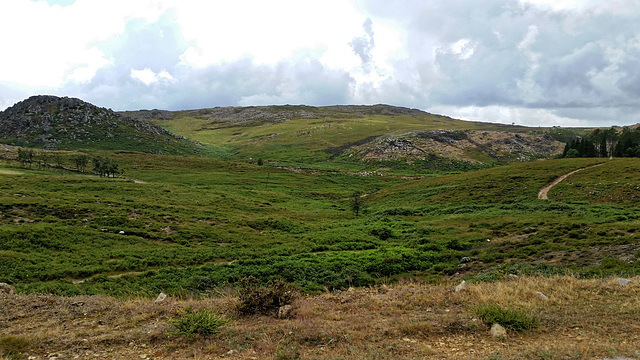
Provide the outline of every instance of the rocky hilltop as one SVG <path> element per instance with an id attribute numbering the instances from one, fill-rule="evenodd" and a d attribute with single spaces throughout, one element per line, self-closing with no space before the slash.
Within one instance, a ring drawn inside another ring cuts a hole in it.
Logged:
<path id="1" fill-rule="evenodd" d="M 543 135 L 497 131 L 467 130 L 436 130 L 418 131 L 396 134 L 390 134 L 376 138 L 364 144 L 349 148 L 346 153 L 352 156 L 366 160 L 371 159 L 382 161 L 406 160 L 411 161 L 436 157 L 446 158 L 478 164 L 489 161 L 501 163 L 513 161 L 528 161 L 540 158 L 547 158 L 561 153 L 564 144 L 556 140 L 548 134 Z"/>
<path id="2" fill-rule="evenodd" d="M 220 125 L 244 123 L 250 122 L 255 123 L 277 123 L 290 120 L 303 119 L 342 118 L 355 118 L 376 115 L 399 116 L 424 116 L 430 114 L 420 110 L 382 104 L 375 105 L 339 105 L 320 107 L 301 105 L 250 106 L 244 107 L 220 107 L 180 111 L 173 112 L 164 110 L 145 110 L 120 112 L 124 115 L 141 120 L 171 120 L 180 115 L 209 120 Z"/>
<path id="3" fill-rule="evenodd" d="M 0 113 L 0 142 L 13 145 L 52 149 L 69 149 L 88 148 L 134 150 L 149 152 L 189 153 L 195 151 L 195 145 L 184 138 L 177 136 L 162 128 L 145 121 L 124 116 L 109 109 L 98 107 L 77 98 L 62 97 L 47 95 L 31 96 Z"/>

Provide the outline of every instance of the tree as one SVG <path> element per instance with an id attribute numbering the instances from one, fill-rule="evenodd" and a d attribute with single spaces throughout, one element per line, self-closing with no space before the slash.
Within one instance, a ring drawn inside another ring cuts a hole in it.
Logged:
<path id="1" fill-rule="evenodd" d="M 34 158 L 40 170 L 44 170 L 47 166 L 49 166 L 48 162 L 49 160 L 49 155 L 46 151 L 42 151 L 34 154 Z"/>
<path id="2" fill-rule="evenodd" d="M 34 153 L 32 149 L 28 149 L 18 148 L 18 157 L 17 159 L 20 163 L 22 167 L 26 167 L 28 165 L 29 169 L 30 168 L 33 161 L 34 155 Z"/>
<path id="3" fill-rule="evenodd" d="M 73 156 L 73 161 L 75 165 L 77 171 L 82 172 L 84 172 L 89 161 L 89 159 L 86 155 L 80 154 Z"/>
<path id="4" fill-rule="evenodd" d="M 92 160 L 94 166 L 94 170 L 101 176 L 109 177 L 110 176 L 114 177 L 119 175 L 123 172 L 119 169 L 119 164 L 114 160 L 110 158 L 98 156 L 92 159 Z"/>
<path id="5" fill-rule="evenodd" d="M 350 203 L 350 207 L 356 216 L 359 216 L 360 213 L 363 209 L 365 205 L 362 194 L 358 191 L 356 191 L 352 193 Z"/>

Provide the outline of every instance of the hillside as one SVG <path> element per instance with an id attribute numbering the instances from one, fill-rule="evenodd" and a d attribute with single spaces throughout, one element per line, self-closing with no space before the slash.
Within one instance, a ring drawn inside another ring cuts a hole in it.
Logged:
<path id="1" fill-rule="evenodd" d="M 159 110 L 145 110 L 122 113 L 128 116 L 156 123 L 176 133 L 206 144 L 212 156 L 241 161 L 255 161 L 259 158 L 276 165 L 323 168 L 345 168 L 360 170 L 419 172 L 460 171 L 515 162 L 552 157 L 562 152 L 564 144 L 553 137 L 555 129 L 544 129 L 464 121 L 427 113 L 419 110 L 385 105 L 362 106 L 348 105 L 320 107 L 284 105 L 280 106 L 229 107 L 170 112 Z"/>
<path id="2" fill-rule="evenodd" d="M 150 121 L 204 143 L 200 156 L 157 155 L 131 150 L 136 141 L 112 132 L 114 143 L 92 146 L 82 154 L 109 158 L 119 165 L 127 177 L 103 177 L 73 167 L 78 151 L 40 150 L 40 166 L 28 166 L 15 160 L 19 149 L 6 145 L 0 166 L 0 272 L 0 359 L 84 358 L 233 359 L 565 359 L 639 356 L 638 297 L 640 277 L 640 164 L 635 158 L 574 158 L 528 161 L 553 152 L 555 138 L 568 135 L 565 131 L 467 122 L 411 110 L 382 105 L 371 107 L 291 107 L 227 108 L 174 112 L 156 110 L 131 113 L 141 125 Z M 26 106 L 27 113 L 10 110 L 13 134 L 35 135 L 26 127 L 64 129 L 80 140 L 74 146 L 102 144 L 79 130 L 101 131 L 101 123 L 82 111 L 90 106 L 75 101 L 71 112 L 66 106 L 43 113 L 46 102 Z M 496 318 L 510 326 L 506 337 L 494 338 L 488 330 Z M 216 322 L 214 334 L 188 336 L 191 326 L 206 327 Z M 469 285 L 465 291 L 453 291 L 463 279 Z M 537 193 L 552 183 L 545 201 Z M 276 317 L 286 304 L 292 313 Z M 220 314 L 201 321 L 207 310 Z M 187 324 L 179 334 L 176 320 Z M 62 124 L 77 121 L 73 131 Z M 108 109 L 98 119 L 112 116 Z M 154 301 L 162 293 L 168 298 Z"/>
<path id="3" fill-rule="evenodd" d="M 97 107 L 79 99 L 53 96 L 33 96 L 10 107 L 0 113 L 0 142 L 14 145 L 48 149 L 88 149 L 133 150 L 154 153 L 193 154 L 197 152 L 197 145 L 183 138 L 176 136 L 161 127 L 120 115 L 108 109 Z"/>

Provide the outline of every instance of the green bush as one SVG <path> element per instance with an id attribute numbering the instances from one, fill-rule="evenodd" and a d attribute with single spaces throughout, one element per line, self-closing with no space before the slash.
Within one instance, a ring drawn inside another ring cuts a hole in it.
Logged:
<path id="1" fill-rule="evenodd" d="M 191 307 L 186 308 L 181 316 L 171 320 L 169 323 L 175 328 L 174 334 L 183 335 L 187 337 L 192 337 L 197 334 L 200 335 L 208 335 L 218 333 L 221 327 L 229 321 L 218 314 L 213 313 L 210 309 L 204 308 L 196 311 Z"/>
<path id="2" fill-rule="evenodd" d="M 275 315 L 281 306 L 288 305 L 292 303 L 299 294 L 298 288 L 295 285 L 289 284 L 281 280 L 276 280 L 270 283 L 266 286 L 261 286 L 260 281 L 253 276 L 249 276 L 240 280 L 239 284 L 240 286 L 238 311 L 243 314 L 252 314 Z"/>
<path id="3" fill-rule="evenodd" d="M 497 323 L 510 330 L 516 332 L 520 332 L 537 328 L 539 325 L 538 319 L 535 318 L 529 315 L 527 311 L 522 309 L 513 309 L 503 308 L 496 304 L 483 304 L 474 311 L 482 320 L 490 326 L 493 324 Z"/>

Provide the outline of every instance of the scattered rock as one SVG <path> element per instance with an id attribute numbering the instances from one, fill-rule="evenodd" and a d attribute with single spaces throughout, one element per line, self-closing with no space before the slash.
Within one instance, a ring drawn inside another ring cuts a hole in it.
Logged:
<path id="1" fill-rule="evenodd" d="M 154 301 L 157 303 L 161 302 L 165 300 L 167 296 L 165 293 L 161 292 L 158 296 L 156 300 Z"/>
<path id="2" fill-rule="evenodd" d="M 491 328 L 490 332 L 493 337 L 500 338 L 505 338 L 507 337 L 507 333 L 505 328 L 499 324 L 498 323 L 494 323 Z"/>
<path id="3" fill-rule="evenodd" d="M 455 287 L 455 291 L 456 293 L 464 291 L 467 289 L 467 284 L 465 280 L 463 280 L 459 285 Z"/>
<path id="4" fill-rule="evenodd" d="M 509 274 L 507 277 L 507 279 L 511 281 L 515 281 L 519 280 L 519 276 L 518 276 L 514 274 Z"/>
<path id="5" fill-rule="evenodd" d="M 462 259 L 461 257 L 460 263 L 463 264 L 471 262 L 476 260 L 476 258 L 474 257 L 463 257 Z"/>
<path id="6" fill-rule="evenodd" d="M 618 278 L 617 281 L 619 285 L 624 287 L 624 286 L 628 285 L 631 281 L 632 280 L 622 278 Z"/>
<path id="7" fill-rule="evenodd" d="M 15 293 L 15 288 L 12 286 L 6 283 L 0 283 L 0 294 L 6 294 L 11 295 Z"/>
<path id="8" fill-rule="evenodd" d="M 538 291 L 536 292 L 536 296 L 540 299 L 544 301 L 548 301 L 549 300 L 547 296 L 543 293 Z"/>
<path id="9" fill-rule="evenodd" d="M 293 313 L 293 307 L 290 305 L 284 305 L 279 308 L 278 311 L 277 317 L 280 319 L 284 319 L 292 317 Z"/>

